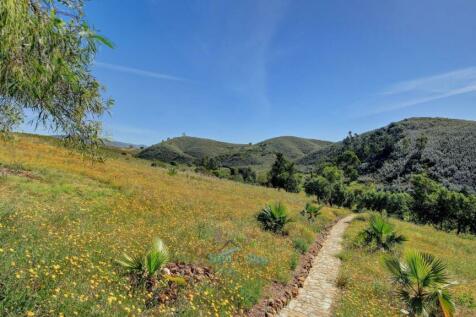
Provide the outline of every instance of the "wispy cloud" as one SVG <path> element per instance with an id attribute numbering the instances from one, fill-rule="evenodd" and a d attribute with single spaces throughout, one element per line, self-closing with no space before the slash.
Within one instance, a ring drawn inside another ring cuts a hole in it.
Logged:
<path id="1" fill-rule="evenodd" d="M 267 113 L 273 108 L 268 89 L 268 70 L 274 37 L 279 30 L 280 23 L 285 18 L 289 4 L 289 0 L 278 0 L 274 1 L 241 1 L 239 6 L 234 2 L 217 2 L 217 11 L 226 13 L 226 22 L 214 11 L 207 11 L 207 19 L 217 25 L 219 37 L 215 37 L 215 29 L 204 34 L 200 34 L 197 40 L 197 46 L 206 54 L 206 59 L 211 59 L 214 63 L 209 65 L 219 80 L 219 85 L 238 99 L 241 105 L 246 105 L 252 111 Z M 213 58 L 207 54 L 212 54 Z"/>
<path id="2" fill-rule="evenodd" d="M 374 108 L 372 114 L 376 114 L 409 107 L 449 97 L 476 92 L 476 67 L 469 67 L 467 68 L 426 77 L 400 82 L 390 86 L 382 92 L 376 95 L 376 99 L 372 102 L 381 106 Z"/>
<path id="3" fill-rule="evenodd" d="M 179 77 L 161 73 L 131 67 L 120 65 L 101 62 L 96 62 L 93 63 L 99 67 L 116 71 L 147 77 L 158 79 L 177 81 L 188 81 L 186 79 Z"/>

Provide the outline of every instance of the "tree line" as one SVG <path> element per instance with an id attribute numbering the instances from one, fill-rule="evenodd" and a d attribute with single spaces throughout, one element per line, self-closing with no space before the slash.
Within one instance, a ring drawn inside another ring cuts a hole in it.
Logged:
<path id="1" fill-rule="evenodd" d="M 457 191 L 448 189 L 440 183 L 432 179 L 423 173 L 412 175 L 410 185 L 406 190 L 394 191 L 381 189 L 372 184 L 365 184 L 356 181 L 358 176 L 357 168 L 360 162 L 357 156 L 351 151 L 346 151 L 336 159 L 335 163 L 325 163 L 320 166 L 305 179 L 303 186 L 304 190 L 307 194 L 316 196 L 319 203 L 335 206 L 339 206 L 357 210 L 370 210 L 387 213 L 405 220 L 421 224 L 430 224 L 441 230 L 476 234 L 476 195 L 463 191 Z M 271 187 L 280 188 L 290 192 L 299 192 L 301 187 L 298 173 L 293 163 L 286 160 L 282 154 L 277 154 L 276 159 L 268 175 L 268 182 Z"/>

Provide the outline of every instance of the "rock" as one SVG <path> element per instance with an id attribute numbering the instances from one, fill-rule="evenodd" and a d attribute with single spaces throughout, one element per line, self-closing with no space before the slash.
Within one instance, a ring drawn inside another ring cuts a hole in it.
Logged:
<path id="1" fill-rule="evenodd" d="M 205 273 L 204 269 L 200 267 L 196 267 L 195 269 L 195 273 L 199 275 L 203 275 Z"/>

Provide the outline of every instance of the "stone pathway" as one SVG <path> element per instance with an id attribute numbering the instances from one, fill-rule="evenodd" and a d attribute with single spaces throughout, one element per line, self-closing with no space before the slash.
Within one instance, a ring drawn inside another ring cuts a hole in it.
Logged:
<path id="1" fill-rule="evenodd" d="M 339 272 L 340 260 L 335 256 L 342 250 L 342 236 L 350 221 L 355 215 L 349 215 L 341 220 L 333 226 L 329 234 L 320 251 L 313 261 L 313 265 L 304 283 L 303 287 L 299 290 L 299 294 L 277 315 L 281 317 L 309 317 L 313 316 L 324 317 L 331 315 L 331 308 L 334 298 L 338 291 L 336 284 L 336 280 Z"/>

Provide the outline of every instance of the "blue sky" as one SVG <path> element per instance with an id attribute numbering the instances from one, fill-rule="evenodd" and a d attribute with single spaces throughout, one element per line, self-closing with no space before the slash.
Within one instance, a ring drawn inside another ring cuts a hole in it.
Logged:
<path id="1" fill-rule="evenodd" d="M 97 56 L 94 72 L 108 89 L 106 93 L 117 101 L 110 116 L 104 118 L 106 135 L 118 140 L 135 143 L 152 144 L 166 138 L 185 134 L 241 143 L 254 142 L 280 135 L 292 135 L 330 140 L 341 140 L 349 131 L 362 132 L 411 116 L 440 116 L 476 120 L 476 1 L 468 0 L 401 0 L 387 1 L 365 0 L 360 1 L 278 0 L 175 0 L 140 0 L 134 1 L 94 0 L 87 3 L 87 16 L 92 25 L 116 44 L 115 49 L 102 48 Z"/>

